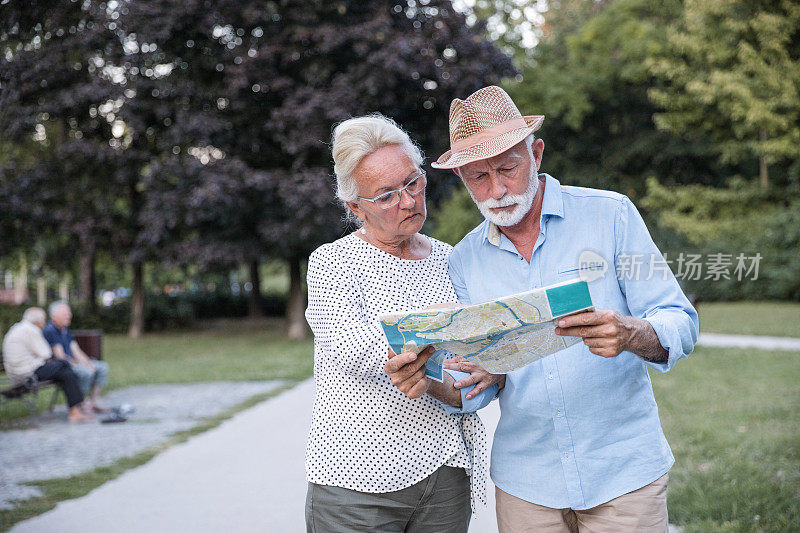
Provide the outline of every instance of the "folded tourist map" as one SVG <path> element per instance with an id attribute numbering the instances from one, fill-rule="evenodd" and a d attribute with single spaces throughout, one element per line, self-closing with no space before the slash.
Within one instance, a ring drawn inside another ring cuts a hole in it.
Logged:
<path id="1" fill-rule="evenodd" d="M 506 373 L 570 346 L 580 341 L 578 337 L 564 337 L 555 334 L 555 320 L 563 316 L 594 309 L 587 282 L 578 278 L 565 282 L 473 305 L 409 311 L 378 316 L 388 343 L 395 352 L 413 351 L 418 353 L 428 345 L 434 345 L 437 350 L 426 364 L 426 374 L 435 380 L 442 381 L 442 362 L 446 359 L 459 355 L 493 373 Z"/>

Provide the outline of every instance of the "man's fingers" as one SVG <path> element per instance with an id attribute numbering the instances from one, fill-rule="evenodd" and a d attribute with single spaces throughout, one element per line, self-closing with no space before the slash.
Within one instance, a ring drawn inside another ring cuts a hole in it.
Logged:
<path id="1" fill-rule="evenodd" d="M 388 359 L 391 359 L 397 355 L 391 347 L 389 347 L 388 350 Z"/>
<path id="2" fill-rule="evenodd" d="M 605 325 L 589 326 L 579 326 L 563 328 L 560 327 L 556 328 L 555 333 L 563 336 L 586 337 L 606 337 L 611 336 L 616 332 L 612 329 Z"/>
<path id="3" fill-rule="evenodd" d="M 445 360 L 443 363 L 444 368 L 457 369 L 457 363 L 468 362 L 468 360 L 462 356 L 458 356 Z"/>
<path id="4" fill-rule="evenodd" d="M 462 362 L 444 362 L 446 363 L 442 366 L 447 369 L 470 373 L 481 370 L 479 366 L 473 363 L 466 361 Z"/>
<path id="5" fill-rule="evenodd" d="M 604 313 L 597 311 L 592 312 L 584 312 L 564 317 L 558 320 L 557 324 L 559 328 L 566 328 L 578 326 L 596 325 L 602 323 L 604 320 Z"/>

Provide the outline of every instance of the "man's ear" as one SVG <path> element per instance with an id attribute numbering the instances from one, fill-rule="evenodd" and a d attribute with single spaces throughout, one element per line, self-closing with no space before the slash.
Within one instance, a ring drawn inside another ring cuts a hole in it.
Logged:
<path id="1" fill-rule="evenodd" d="M 537 170 L 541 168 L 541 163 L 542 161 L 545 144 L 543 140 L 539 138 L 536 138 L 532 147 L 533 156 L 536 164 Z"/>

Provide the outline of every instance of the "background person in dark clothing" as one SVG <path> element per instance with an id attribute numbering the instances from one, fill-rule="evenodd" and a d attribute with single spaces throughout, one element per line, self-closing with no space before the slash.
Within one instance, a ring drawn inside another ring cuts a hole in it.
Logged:
<path id="1" fill-rule="evenodd" d="M 103 361 L 90 359 L 83 351 L 74 339 L 69 329 L 71 323 L 72 315 L 70 306 L 65 301 L 55 301 L 49 307 L 50 321 L 44 329 L 44 337 L 51 347 L 54 357 L 68 362 L 79 379 L 80 387 L 84 394 L 92 394 L 86 403 L 86 408 L 98 413 L 109 411 L 99 406 L 97 401 L 103 386 L 107 383 L 109 369 L 108 364 Z"/>

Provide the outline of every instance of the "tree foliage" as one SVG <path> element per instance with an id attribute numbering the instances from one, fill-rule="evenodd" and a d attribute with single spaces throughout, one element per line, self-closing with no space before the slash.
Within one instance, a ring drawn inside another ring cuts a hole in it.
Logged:
<path id="1" fill-rule="evenodd" d="M 749 0 L 686 0 L 678 24 L 667 32 L 667 46 L 652 58 L 651 72 L 666 82 L 663 86 L 653 87 L 649 93 L 655 103 L 665 109 L 654 118 L 660 127 L 696 138 L 709 138 L 724 161 L 736 162 L 761 157 L 768 163 L 778 163 L 797 159 L 800 154 L 800 5 L 790 0 L 759 1 Z"/>
<path id="2" fill-rule="evenodd" d="M 342 234 L 341 210 L 334 200 L 328 142 L 333 124 L 348 117 L 377 111 L 396 119 L 427 152 L 443 152 L 447 143 L 447 111 L 451 100 L 516 73 L 510 59 L 483 35 L 483 25 L 469 25 L 449 1 L 401 2 L 383 0 L 330 2 L 289 0 L 278 2 L 215 0 L 184 2 L 179 10 L 168 0 L 87 1 L 29 10 L 17 3 L 2 13 L 4 57 L 0 71 L 3 102 L 0 123 L 14 147 L 8 147 L 0 203 L 32 211 L 40 200 L 48 200 L 40 224 L 47 222 L 54 231 L 91 237 L 93 246 L 117 251 L 117 257 L 134 267 L 134 285 L 141 281 L 144 262 L 233 266 L 246 261 L 257 274 L 257 262 L 268 257 L 290 260 L 295 292 L 300 290 L 300 262 L 317 246 Z M 438 198 L 454 180 L 447 172 L 432 181 L 429 193 Z M 42 150 L 43 157 L 19 157 L 19 151 Z M 15 225 L 4 218 L 0 226 L 10 231 Z M 31 182 L 22 197 L 15 191 Z"/>
<path id="3" fill-rule="evenodd" d="M 618 190 L 636 199 L 645 192 L 645 177 L 654 176 L 671 183 L 721 183 L 730 170 L 719 166 L 710 154 L 708 142 L 690 140 L 656 128 L 652 116 L 658 109 L 648 98 L 647 89 L 657 82 L 647 69 L 648 58 L 659 53 L 666 45 L 667 26 L 680 15 L 681 5 L 677 0 L 622 0 L 600 3 L 589 0 L 575 0 L 553 5 L 544 15 L 546 32 L 523 66 L 523 82 L 508 84 L 508 88 L 523 113 L 547 115 L 540 135 L 546 142 L 543 169 L 565 183 Z"/>

